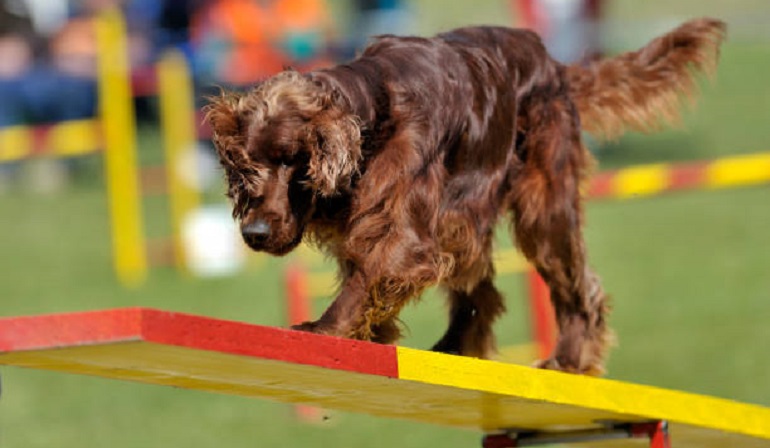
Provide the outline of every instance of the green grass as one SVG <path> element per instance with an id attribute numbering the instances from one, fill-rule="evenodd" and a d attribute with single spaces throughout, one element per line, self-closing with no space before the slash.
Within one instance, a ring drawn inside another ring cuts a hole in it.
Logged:
<path id="1" fill-rule="evenodd" d="M 770 192 L 766 186 L 751 189 L 690 193 L 637 201 L 596 203 L 589 206 L 587 235 L 592 261 L 616 300 L 612 323 L 619 335 L 620 346 L 613 352 L 609 366 L 611 377 L 770 405 L 770 360 L 764 355 L 770 336 L 766 320 L 770 312 L 770 279 L 766 274 L 770 261 L 770 208 L 766 207 Z M 4 394 L 0 409 L 0 438 L 4 447 L 155 446 L 165 443 L 187 447 L 242 446 L 258 442 L 260 446 L 317 444 L 420 447 L 433 442 L 446 446 L 469 446 L 478 440 L 474 433 L 352 415 L 332 413 L 332 419 L 319 427 L 300 425 L 292 419 L 288 407 L 255 400 L 21 369 L 3 368 Z M 9 315 L 144 305 L 272 325 L 283 324 L 280 286 L 275 280 L 280 262 L 271 264 L 263 271 L 250 272 L 230 279 L 207 280 L 184 278 L 167 269 L 154 270 L 145 288 L 125 291 L 114 282 L 109 270 L 106 225 L 99 212 L 104 204 L 97 192 L 78 191 L 52 197 L 17 196 L 0 198 L 3 210 L 23 210 L 27 219 L 1 223 L 2 247 L 15 256 L 3 256 L 2 315 Z M 404 345 L 426 348 L 443 329 L 437 314 L 442 312 L 440 299 L 430 293 L 419 305 L 407 309 L 404 319 L 412 330 Z M 500 280 L 509 298 L 510 316 L 499 326 L 505 343 L 523 339 L 522 306 L 510 278 Z M 380 442 L 370 440 L 374 432 Z"/>
<path id="2" fill-rule="evenodd" d="M 770 339 L 770 231 L 770 186 L 734 190 L 694 192 L 647 199 L 590 203 L 588 207 L 586 234 L 591 260 L 615 302 L 611 322 L 621 341 L 609 359 L 609 377 L 770 405 L 770 359 L 766 354 Z M 298 424 L 284 405 L 236 397 L 15 368 L 2 368 L 3 396 L 0 402 L 0 445 L 4 448 L 39 448 L 181 446 L 190 448 L 218 446 L 353 446 L 414 448 L 428 446 L 463 447 L 478 446 L 478 433 L 332 412 L 331 419 L 319 426 Z M 41 196 L 17 188 L 0 196 L 0 316 L 133 306 L 149 306 L 269 325 L 285 324 L 280 271 L 287 260 L 272 260 L 227 279 L 198 279 L 181 276 L 169 268 L 152 269 L 146 286 L 133 290 L 121 289 L 111 272 L 107 208 L 96 158 L 83 165 L 92 176 L 61 192 Z M 603 168 L 667 160 L 689 160 L 769 149 L 770 91 L 764 76 L 770 69 L 770 46 L 737 40 L 726 46 L 716 82 L 706 86 L 698 108 L 686 115 L 685 128 L 652 136 L 632 135 L 597 150 Z M 712 14 L 767 14 L 764 0 L 674 2 L 661 10 L 661 1 L 616 0 L 610 10 L 613 19 Z M 437 0 L 416 1 L 423 32 L 469 23 L 506 23 L 509 19 L 503 2 L 478 2 L 472 8 Z M 442 332 L 443 302 L 438 294 L 428 293 L 417 305 L 406 308 L 403 318 L 409 329 L 404 346 L 427 348 Z M 527 339 L 521 286 L 515 277 L 503 277 L 498 282 L 508 298 L 509 314 L 498 325 L 502 345 Z M 168 233 L 163 197 L 145 200 L 147 234 L 157 238 Z M 160 161 L 159 135 L 146 128 L 141 136 L 143 163 Z M 328 300 L 316 303 L 318 313 Z"/>

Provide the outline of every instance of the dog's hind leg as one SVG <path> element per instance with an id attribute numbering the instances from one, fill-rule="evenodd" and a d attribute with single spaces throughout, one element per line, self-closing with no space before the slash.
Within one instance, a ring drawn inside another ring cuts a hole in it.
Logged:
<path id="1" fill-rule="evenodd" d="M 597 277 L 587 266 L 585 245 L 582 234 L 582 214 L 579 183 L 589 163 L 590 156 L 581 145 L 577 115 L 569 98 L 557 95 L 528 108 L 526 122 L 532 124 L 518 150 L 522 164 L 518 166 L 512 180 L 510 198 L 516 242 L 523 253 L 534 265 L 549 286 L 560 333 L 555 350 L 550 358 L 539 363 L 540 367 L 599 376 L 604 370 L 604 359 L 610 336 L 606 323 L 607 305 L 605 295 Z"/>
<path id="2" fill-rule="evenodd" d="M 448 328 L 442 338 L 432 347 L 432 351 L 482 358 L 488 358 L 493 355 L 496 349 L 495 339 L 492 326 L 495 321 L 505 310 L 502 296 L 494 285 L 491 278 L 483 280 L 470 291 L 454 290 L 449 291 L 450 320 Z"/>

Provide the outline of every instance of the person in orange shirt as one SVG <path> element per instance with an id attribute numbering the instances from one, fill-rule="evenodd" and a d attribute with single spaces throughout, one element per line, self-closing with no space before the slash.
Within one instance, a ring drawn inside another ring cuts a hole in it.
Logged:
<path id="1" fill-rule="evenodd" d="M 531 29 L 540 34 L 549 50 L 559 60 L 566 63 L 592 59 L 600 56 L 602 52 L 600 34 L 600 24 L 604 0 L 514 0 L 510 2 L 518 26 Z"/>
<path id="2" fill-rule="evenodd" d="M 203 82 L 214 82 L 234 86 L 250 85 L 259 80 L 271 76 L 284 68 L 288 61 L 277 46 L 280 26 L 275 19 L 271 1 L 244 0 L 216 0 L 200 10 L 193 21 L 192 39 L 196 58 L 196 70 Z"/>
<path id="3" fill-rule="evenodd" d="M 275 0 L 273 4 L 274 15 L 279 26 L 280 45 L 293 67 L 302 70 L 307 70 L 332 63 L 329 48 L 335 37 L 334 29 L 326 3 L 322 0 Z"/>

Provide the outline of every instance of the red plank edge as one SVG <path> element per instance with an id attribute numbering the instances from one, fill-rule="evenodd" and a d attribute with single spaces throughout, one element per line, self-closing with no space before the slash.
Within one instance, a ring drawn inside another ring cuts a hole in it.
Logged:
<path id="1" fill-rule="evenodd" d="M 97 311 L 0 318 L 0 355 L 11 352 L 42 350 L 133 341 L 141 341 L 242 356 L 253 357 L 394 378 L 398 377 L 396 347 L 251 324 L 146 308 L 123 308 Z"/>

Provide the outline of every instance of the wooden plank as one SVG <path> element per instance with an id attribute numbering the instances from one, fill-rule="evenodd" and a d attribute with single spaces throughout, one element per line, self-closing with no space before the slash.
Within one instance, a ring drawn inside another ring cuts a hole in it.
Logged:
<path id="1" fill-rule="evenodd" d="M 551 431 L 595 427 L 604 421 L 642 421 L 664 419 L 670 422 L 674 447 L 770 447 L 770 409 L 721 399 L 608 380 L 584 377 L 494 362 L 421 351 L 142 308 L 133 308 L 93 312 L 0 319 L 0 364 L 52 370 L 262 398 L 403 419 L 490 431 L 502 428 L 525 428 Z M 638 441 L 596 442 L 590 446 L 640 446 Z"/>

